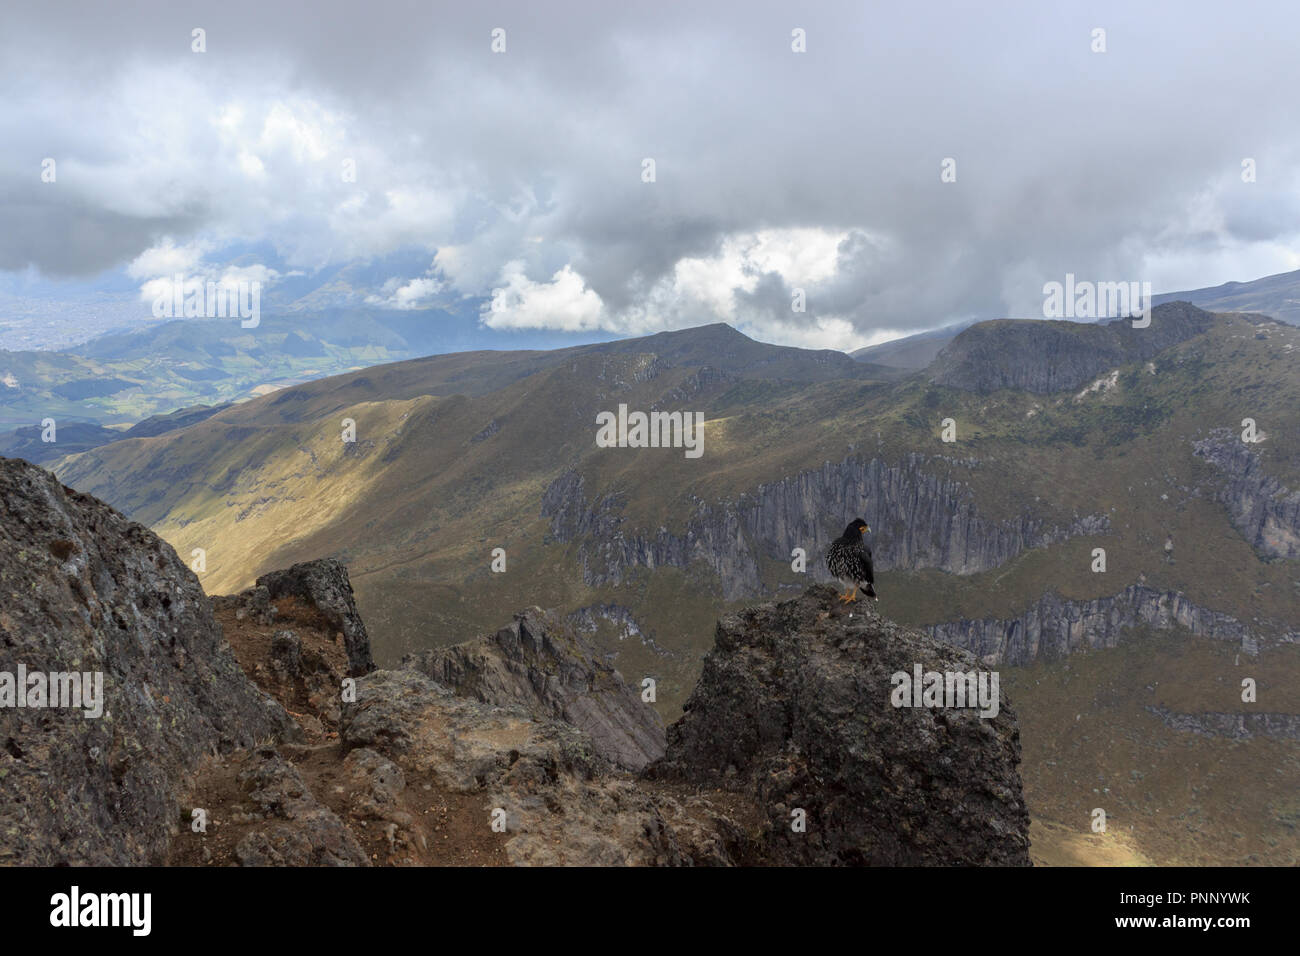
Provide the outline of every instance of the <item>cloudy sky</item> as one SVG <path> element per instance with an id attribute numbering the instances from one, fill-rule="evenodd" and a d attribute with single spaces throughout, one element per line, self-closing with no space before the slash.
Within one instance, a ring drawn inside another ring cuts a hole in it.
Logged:
<path id="1" fill-rule="evenodd" d="M 5 4 L 0 30 L 0 281 L 47 291 L 123 282 L 141 304 L 172 275 L 258 278 L 270 286 L 349 263 L 417 262 L 358 291 L 373 307 L 418 308 L 450 299 L 480 301 L 485 328 L 633 334 L 725 320 L 768 342 L 849 349 L 967 318 L 1042 314 L 1043 283 L 1065 277 L 1150 281 L 1158 293 L 1300 269 L 1300 129 L 1294 92 L 1300 88 L 1300 7 L 1280 2 L 772 3 L 525 3 L 247 2 L 141 4 L 98 0 L 79 4 Z M 794 289 L 805 290 L 806 312 L 791 309 Z M 955 160 L 956 182 L 940 178 L 946 158 Z M 55 182 L 42 182 L 43 162 L 55 159 Z M 806 36 L 806 53 L 792 50 L 793 30 Z M 1243 182 L 1244 159 L 1254 160 L 1255 182 Z M 194 52 L 194 29 L 203 29 L 206 52 Z M 492 50 L 496 28 L 504 30 L 504 53 Z"/>

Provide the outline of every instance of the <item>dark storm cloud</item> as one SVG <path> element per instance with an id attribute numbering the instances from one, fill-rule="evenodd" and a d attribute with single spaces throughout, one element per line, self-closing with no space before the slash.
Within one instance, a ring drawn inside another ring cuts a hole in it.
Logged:
<path id="1" fill-rule="evenodd" d="M 1297 180 L 1295 13 L 1288 5 L 1195 3 L 985 4 L 549 4 L 245 3 L 154 5 L 89 3 L 5 10 L 0 38 L 6 106 L 0 115 L 7 228 L 0 237 L 0 269 L 33 263 L 49 274 L 77 274 L 137 258 L 160 239 L 270 241 L 296 267 L 374 256 L 417 243 L 440 255 L 432 274 L 460 292 L 486 295 L 505 284 L 518 291 L 521 320 L 629 329 L 731 318 L 796 342 L 853 345 L 883 330 L 916 330 L 968 315 L 1031 314 L 1042 308 L 1041 284 L 1069 273 L 1101 279 L 1150 279 L 1158 289 L 1200 286 L 1294 268 Z M 798 230 L 824 232 L 834 270 L 788 263 Z M 45 156 L 61 158 L 60 183 L 31 190 Z M 340 185 L 336 166 L 345 156 L 357 159 L 357 187 Z M 808 291 L 808 313 L 788 311 L 794 286 Z M 190 53 L 190 30 L 206 29 L 207 54 Z M 507 53 L 490 53 L 492 28 L 507 29 Z M 808 53 L 791 53 L 792 28 L 806 29 Z M 1257 160 L 1258 183 L 1241 182 L 1242 158 Z M 939 182 L 943 158 L 956 159 L 957 182 Z M 1107 53 L 1090 52 L 1093 28 L 1106 29 Z M 641 182 L 641 161 L 655 159 L 656 182 Z"/>

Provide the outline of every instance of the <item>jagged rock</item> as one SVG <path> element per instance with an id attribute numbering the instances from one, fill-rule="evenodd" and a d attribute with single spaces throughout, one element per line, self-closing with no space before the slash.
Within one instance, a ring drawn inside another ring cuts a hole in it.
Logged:
<path id="1" fill-rule="evenodd" d="M 81 709 L 0 707 L 0 863 L 39 865 L 130 865 L 162 862 L 178 812 L 182 780 L 211 750 L 253 746 L 256 741 L 297 732 L 284 710 L 249 681 L 226 646 L 199 581 L 167 543 L 98 500 L 63 487 L 51 473 L 23 461 L 0 458 L 0 671 L 101 673 L 103 716 L 87 719 Z"/>
<path id="2" fill-rule="evenodd" d="M 983 723 L 966 713 L 903 712 L 874 704 L 876 687 L 908 654 L 927 665 L 968 664 L 969 656 L 949 646 L 941 652 L 873 615 L 853 623 L 821 611 L 835 592 L 815 588 L 800 602 L 758 608 L 724 619 L 703 679 L 654 777 L 637 777 L 601 754 L 634 764 L 654 752 L 658 719 L 569 625 L 531 608 L 493 636 L 429 655 L 420 664 L 459 686 L 460 694 L 411 667 L 361 675 L 355 700 L 338 704 L 341 652 L 331 639 L 343 629 L 351 665 L 369 668 L 369 647 L 341 564 L 318 561 L 269 575 L 225 608 L 261 613 L 275 597 L 295 632 L 241 620 L 235 633 L 251 667 L 280 698 L 319 714 L 317 743 L 280 745 L 302 762 L 295 768 L 272 744 L 277 736 L 302 735 L 281 706 L 258 691 L 241 672 L 197 580 L 165 542 L 93 499 L 62 488 L 50 474 L 23 462 L 0 460 L 0 633 L 7 653 L 31 670 L 102 670 L 107 706 L 100 720 L 65 710 L 0 709 L 0 861 L 11 863 L 123 864 L 186 860 L 260 865 L 364 865 L 372 858 L 408 863 L 432 851 L 431 798 L 494 858 L 530 865 L 723 865 L 739 863 L 1022 862 L 1024 810 L 1014 766 L 1019 750 L 1009 710 Z M 218 840 L 168 844 L 186 810 L 234 783 L 239 789 L 233 807 L 217 801 Z M 786 834 L 785 810 L 806 807 L 813 825 L 802 840 Z M 303 773 L 338 795 L 346 821 L 316 800 Z M 506 821 L 498 845 L 488 827 L 498 809 Z M 232 757 L 201 760 L 213 750 L 238 748 Z M 178 788 L 199 787 L 182 807 Z"/>
<path id="3" fill-rule="evenodd" d="M 971 672 L 980 666 L 968 653 L 887 621 L 866 608 L 839 610 L 834 589 L 815 585 L 796 600 L 752 606 L 724 617 L 683 716 L 669 728 L 667 754 L 647 771 L 654 778 L 689 781 L 750 794 L 767 816 L 757 847 L 765 862 L 786 864 L 953 865 L 1028 865 L 1028 816 L 1019 778 L 1020 743 L 1014 715 L 1003 699 L 996 716 L 984 718 L 975 709 L 894 707 L 891 702 L 892 674 L 914 670 Z M 806 811 L 807 832 L 794 832 L 792 812 Z"/>
<path id="4" fill-rule="evenodd" d="M 978 460 L 954 463 L 951 459 L 914 454 L 895 464 L 854 456 L 763 485 L 733 501 L 710 504 L 699 500 L 681 535 L 662 527 L 652 532 L 623 527 L 623 497 L 615 493 L 588 500 L 584 476 L 571 469 L 554 480 L 543 495 L 541 515 L 551 518 L 551 532 L 559 542 L 577 541 L 584 582 L 594 587 L 618 583 L 631 568 L 685 567 L 700 561 L 718 576 L 725 600 L 736 600 L 765 594 L 760 568 L 762 558 L 785 561 L 796 546 L 816 556 L 844 529 L 842 515 L 861 515 L 875 530 L 871 542 L 877 570 L 935 568 L 967 575 L 996 568 L 1026 550 L 1061 542 L 1072 536 L 1104 533 L 1110 526 L 1105 515 L 1082 516 L 1065 529 L 1026 514 L 1002 522 L 980 515 L 970 489 L 957 478 L 944 476 L 956 466 L 978 468 Z M 808 567 L 815 580 L 830 579 L 818 561 Z"/>
<path id="5" fill-rule="evenodd" d="M 1156 354 L 1210 329 L 1217 317 L 1182 301 L 1154 306 L 1148 328 L 1136 329 L 1127 319 L 1096 324 L 1045 320 L 998 320 L 978 323 L 960 333 L 941 351 L 929 368 L 933 383 L 985 394 L 1001 389 L 1019 389 L 1041 394 L 1073 390 L 1092 382 L 1100 375 L 1119 366 L 1152 358 Z"/>
<path id="6" fill-rule="evenodd" d="M 1234 525 L 1250 545 L 1262 556 L 1273 558 L 1300 558 L 1300 491 L 1290 491 L 1277 480 L 1265 472 L 1258 454 L 1230 429 L 1215 429 L 1208 437 L 1194 444 L 1195 454 L 1209 462 L 1222 473 L 1222 479 L 1215 491 L 1215 497 L 1227 510 Z"/>
<path id="7" fill-rule="evenodd" d="M 1076 517 L 1067 528 L 1054 525 L 1041 518 L 1025 514 L 998 521 L 980 513 L 970 487 L 960 478 L 981 468 L 981 460 L 912 454 L 896 464 L 855 456 L 764 485 L 740 499 L 736 507 L 746 532 L 765 545 L 767 558 L 787 560 L 793 547 L 804 547 L 809 555 L 822 555 L 832 540 L 841 533 L 846 519 L 828 520 L 828 516 L 858 515 L 872 526 L 871 543 L 876 570 L 935 568 L 957 574 L 973 574 L 998 568 L 1025 551 L 1060 543 L 1072 537 L 1103 533 L 1109 529 L 1109 519 L 1103 514 Z M 821 561 L 811 562 L 809 569 L 822 584 L 830 580 Z"/>
<path id="8" fill-rule="evenodd" d="M 364 748 L 393 762 L 408 780 L 427 780 L 448 791 L 481 795 L 483 829 L 489 828 L 492 810 L 505 810 L 506 831 L 501 835 L 509 861 L 522 865 L 681 865 L 730 862 L 725 836 L 736 828 L 727 821 L 712 823 L 708 808 L 649 792 L 595 753 L 590 736 L 561 721 L 537 717 L 522 708 L 494 706 L 460 696 L 413 669 L 375 672 L 357 681 L 357 702 L 344 705 L 341 736 L 348 748 Z"/>
<path id="9" fill-rule="evenodd" d="M 235 595 L 218 595 L 211 598 L 214 610 L 233 610 L 238 620 L 249 619 L 259 624 L 268 625 L 274 622 L 278 610 L 271 602 L 269 591 L 265 587 L 257 586 L 245 590 Z"/>
<path id="10" fill-rule="evenodd" d="M 967 649 L 989 664 L 1026 665 L 1040 658 L 1057 660 L 1081 648 L 1103 648 L 1117 646 L 1124 631 L 1143 625 L 1162 630 L 1181 627 L 1194 635 L 1238 642 L 1243 650 L 1254 655 L 1261 639 L 1272 640 L 1281 636 L 1256 633 L 1231 616 L 1197 605 L 1180 592 L 1157 590 L 1138 583 L 1111 597 L 1079 601 L 1065 600 L 1054 592 L 1047 592 L 1018 617 L 1007 619 L 961 620 L 926 626 L 929 635 Z"/>
<path id="11" fill-rule="evenodd" d="M 460 693 L 494 705 L 519 705 L 538 714 L 562 719 L 590 735 L 596 753 L 622 766 L 636 771 L 664 753 L 664 726 L 658 712 L 625 683 L 620 673 L 606 664 L 574 628 L 535 607 L 516 615 L 513 623 L 490 636 L 408 657 L 404 663 Z"/>
<path id="12" fill-rule="evenodd" d="M 257 810 L 268 822 L 251 830 L 241 838 L 235 849 L 236 858 L 245 866 L 365 866 L 369 863 L 364 852 L 343 822 L 331 811 L 318 803 L 295 768 L 272 749 L 256 754 L 257 762 L 239 775 L 239 783 Z"/>
<path id="13" fill-rule="evenodd" d="M 349 659 L 349 674 L 359 676 L 375 669 L 365 625 L 358 612 L 346 568 L 338 560 L 326 558 L 295 564 L 289 569 L 270 572 L 259 577 L 256 584 L 267 589 L 271 599 L 292 595 L 316 607 L 342 635 Z"/>
<path id="14" fill-rule="evenodd" d="M 539 721 L 523 708 L 492 706 L 459 695 L 415 670 L 376 671 L 357 683 L 357 702 L 344 704 L 340 734 L 347 748 L 367 747 L 393 760 L 418 779 L 434 778 L 446 790 L 472 792 L 507 772 L 520 758 L 529 757 L 536 762 L 558 762 L 573 772 L 588 776 L 603 765 L 585 735 L 558 721 Z"/>

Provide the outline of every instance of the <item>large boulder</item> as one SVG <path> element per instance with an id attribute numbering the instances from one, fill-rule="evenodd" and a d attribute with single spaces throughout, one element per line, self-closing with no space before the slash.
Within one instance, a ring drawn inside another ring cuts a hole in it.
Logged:
<path id="1" fill-rule="evenodd" d="M 335 630 L 342 634 L 349 661 L 349 674 L 358 677 L 375 669 L 366 627 L 358 611 L 346 568 L 336 559 L 326 558 L 296 564 L 288 569 L 270 572 L 258 578 L 255 585 L 266 588 L 271 600 L 286 596 L 294 596 L 317 608 Z"/>
<path id="2" fill-rule="evenodd" d="M 564 720 L 589 735 L 595 752 L 621 767 L 638 770 L 664 753 L 665 735 L 663 720 L 653 706 L 645 702 L 573 627 L 534 606 L 516 615 L 513 623 L 489 636 L 407 657 L 402 664 L 416 669 L 458 693 L 491 704 L 521 706 L 537 714 Z"/>
<path id="3" fill-rule="evenodd" d="M 1028 865 L 1028 816 L 1018 772 L 1020 745 L 1014 714 L 1003 698 L 994 717 L 972 708 L 894 706 L 895 674 L 976 672 L 981 664 L 968 652 L 889 622 L 864 605 L 841 606 L 832 587 L 814 586 L 795 600 L 751 606 L 724 617 L 683 716 L 669 728 L 667 754 L 647 771 L 653 777 L 741 792 L 761 807 L 767 821 L 757 839 L 761 860 L 774 864 L 959 865 Z"/>
<path id="4" fill-rule="evenodd" d="M 63 487 L 51 473 L 21 460 L 0 459 L 0 864 L 115 865 L 160 863 L 182 817 L 179 796 L 186 777 L 210 751 L 246 747 L 297 731 L 284 710 L 250 683 L 230 652 L 199 581 L 167 543 L 98 500 Z M 15 707 L 20 692 L 29 705 L 43 674 L 86 674 L 85 688 L 102 687 L 102 701 L 82 701 L 83 707 Z M 15 683 L 20 668 L 29 676 L 22 687 Z"/>

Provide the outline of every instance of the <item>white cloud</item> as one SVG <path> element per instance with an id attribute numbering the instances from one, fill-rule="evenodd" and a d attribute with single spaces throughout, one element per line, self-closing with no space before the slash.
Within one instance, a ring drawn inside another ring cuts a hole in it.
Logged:
<path id="1" fill-rule="evenodd" d="M 668 274 L 653 284 L 636 302 L 620 310 L 610 310 L 579 273 L 567 264 L 544 283 L 528 279 L 523 262 L 511 262 L 491 291 L 492 304 L 484 309 L 482 320 L 488 327 L 572 331 L 604 330 L 627 334 L 639 334 L 722 321 L 730 323 L 763 339 L 818 348 L 856 348 L 869 343 L 848 318 L 835 315 L 810 315 L 792 312 L 788 289 L 802 286 L 815 302 L 817 284 L 836 279 L 841 265 L 840 248 L 850 237 L 849 232 L 802 227 L 739 233 L 725 237 L 716 254 L 681 258 Z M 764 278 L 778 277 L 783 288 L 780 301 L 789 318 L 782 321 L 779 310 L 747 306 L 738 299 L 737 293 L 753 293 Z M 435 266 L 463 277 L 463 249 L 440 250 Z"/>
<path id="2" fill-rule="evenodd" d="M 160 243 L 146 250 L 129 263 L 126 269 L 127 275 L 136 279 L 144 279 L 190 272 L 198 266 L 207 250 L 206 244 L 200 241 L 178 244 L 170 237 L 165 237 Z"/>
<path id="3" fill-rule="evenodd" d="M 404 282 L 399 279 L 392 279 L 385 283 L 380 294 L 366 296 L 366 303 L 373 306 L 403 310 L 412 310 L 429 306 L 437 295 L 446 289 L 446 283 L 431 277 L 421 277 Z"/>
<path id="4" fill-rule="evenodd" d="M 607 327 L 603 305 L 598 295 L 588 288 L 582 278 L 567 265 L 558 271 L 546 282 L 534 282 L 524 275 L 521 262 L 510 262 L 503 270 L 502 283 L 493 290 L 491 302 L 482 315 L 482 322 L 489 327 L 501 329 L 547 329 L 567 331 L 591 331 Z"/>
<path id="5" fill-rule="evenodd" d="M 261 264 L 241 266 L 225 266 L 202 262 L 196 257 L 187 256 L 188 248 L 177 250 L 169 245 L 170 240 L 161 247 L 163 251 L 153 256 L 149 265 L 175 263 L 175 267 L 144 280 L 140 287 L 140 300 L 147 301 L 171 300 L 179 282 L 181 295 L 196 282 L 205 285 L 211 282 L 224 291 L 238 291 L 256 282 L 263 292 L 283 276 L 280 272 Z M 138 278 L 150 273 L 138 270 Z M 132 266 L 137 267 L 139 259 Z"/>
<path id="6" fill-rule="evenodd" d="M 506 311 L 483 316 L 494 327 L 647 332 L 723 320 L 785 342 L 866 344 L 884 331 L 910 332 L 964 317 L 1035 313 L 1043 282 L 1066 274 L 1151 277 L 1157 290 L 1241 279 L 1295 267 L 1300 187 L 1293 176 L 1300 140 L 1289 120 L 1300 63 L 1294 55 L 1295 11 L 1272 10 L 1271 30 L 1239 30 L 1238 15 L 1215 4 L 1188 0 L 1174 17 L 1104 0 L 1095 18 L 1120 39 L 1104 57 L 1089 54 L 1086 27 L 1047 4 L 1009 2 L 990 7 L 818 4 L 808 14 L 810 53 L 789 53 L 787 13 L 763 5 L 699 4 L 666 19 L 653 7 L 606 5 L 542 15 L 521 3 L 508 56 L 489 55 L 478 11 L 427 8 L 374 0 L 360 20 L 349 6 L 322 0 L 304 31 L 299 10 L 233 0 L 208 10 L 209 52 L 196 57 L 170 19 L 126 8 L 111 17 L 15 6 L 0 37 L 6 96 L 0 131 L 8 229 L 0 232 L 0 268 L 85 277 L 116 266 L 143 283 L 206 269 L 203 256 L 232 245 L 271 244 L 289 270 L 366 261 L 413 247 L 436 255 L 431 273 L 360 291 L 394 308 L 418 308 L 446 290 L 478 297 L 502 289 Z M 32 161 L 49 155 L 59 159 L 58 185 L 39 183 Z M 1215 61 L 1250 69 L 1205 70 L 1204 37 L 1215 37 Z M 958 182 L 940 184 L 939 160 L 957 157 Z M 808 290 L 808 313 L 789 312 L 790 288 Z M 658 182 L 640 183 L 640 160 L 657 157 Z M 1241 183 L 1240 160 L 1258 159 L 1259 182 Z M 341 176 L 345 160 L 356 165 L 355 183 Z"/>

